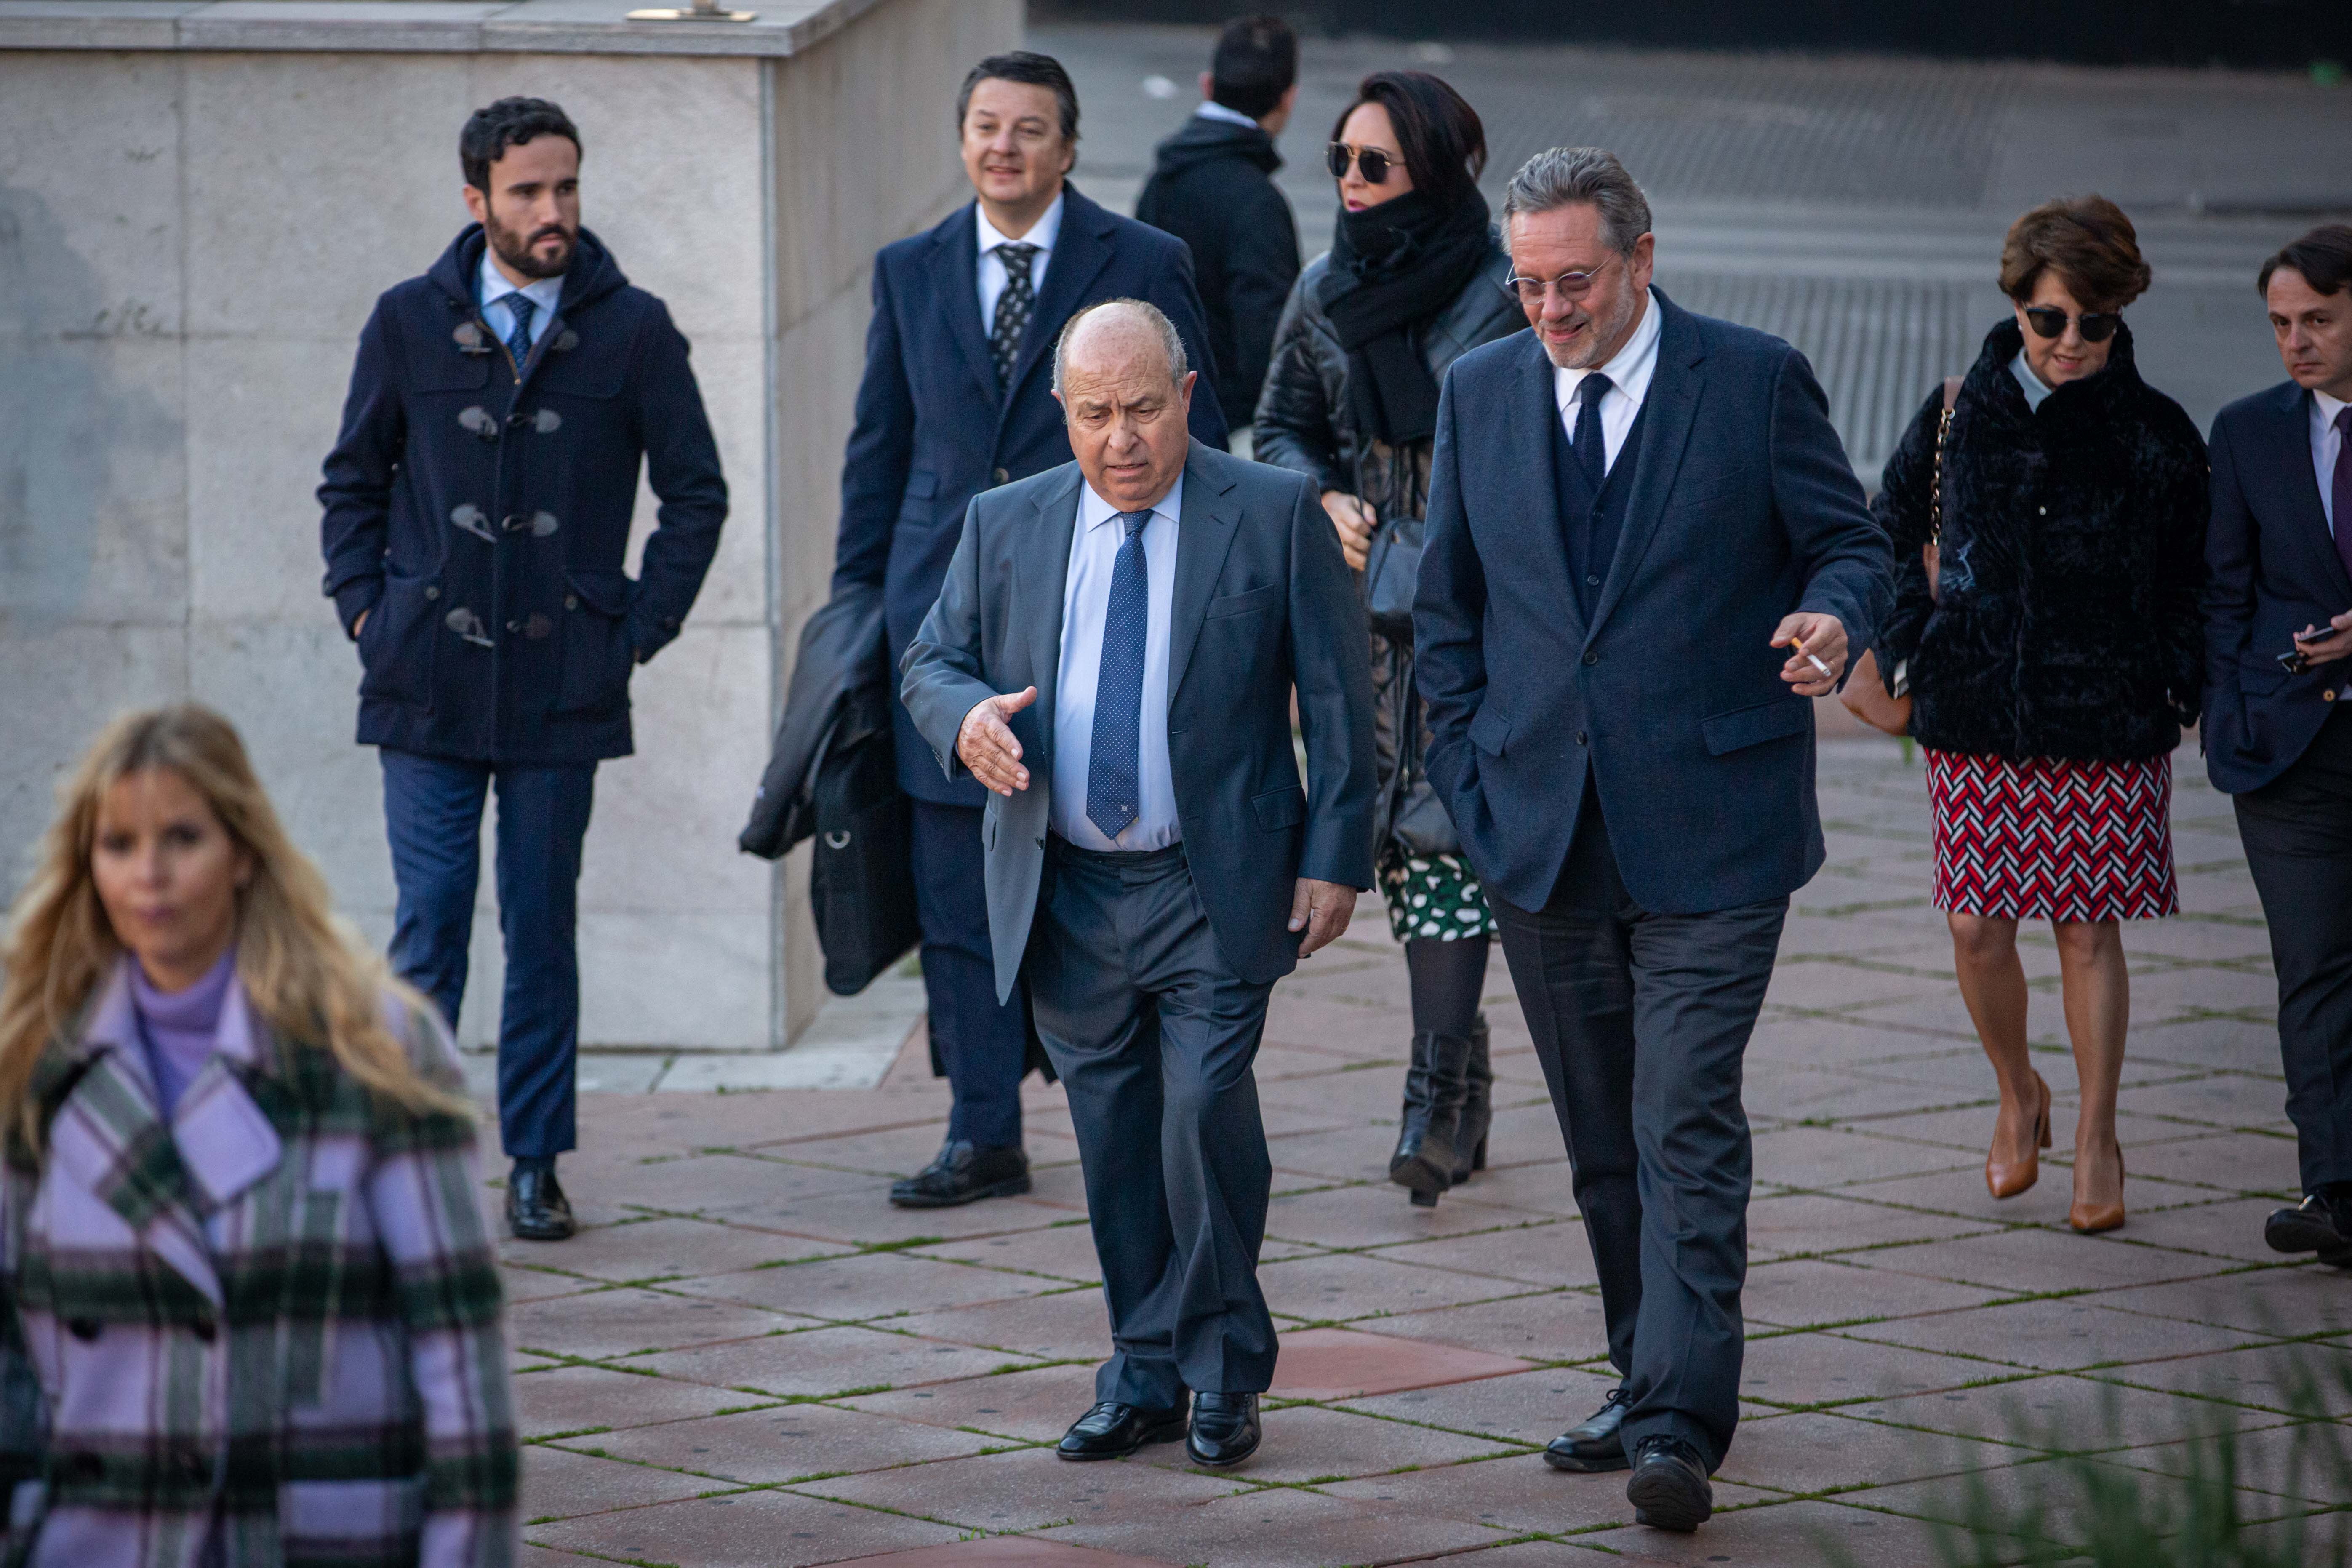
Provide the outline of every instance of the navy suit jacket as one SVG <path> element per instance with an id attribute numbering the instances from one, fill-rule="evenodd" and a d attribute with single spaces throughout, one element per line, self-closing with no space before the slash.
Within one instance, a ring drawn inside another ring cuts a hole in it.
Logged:
<path id="1" fill-rule="evenodd" d="M 1868 646 L 1891 597 L 1891 547 L 1868 510 L 1806 360 L 1781 339 L 1679 310 L 1658 292 L 1662 333 L 1622 535 L 1589 621 L 1572 588 L 1553 483 L 1550 424 L 1558 418 L 1550 365 L 1536 335 L 1526 331 L 1464 354 L 1446 375 L 1436 434 L 1424 550 L 1414 611 L 1418 680 L 1429 711 L 1428 768 L 1480 878 L 1512 904 L 1536 910 L 1550 900 L 1575 832 L 1589 767 L 1627 891 L 1649 911 L 1696 914 L 1786 895 L 1807 881 L 1824 857 L 1814 797 L 1813 707 L 1778 678 L 1786 652 L 1768 646 L 1779 620 L 1800 608 L 1838 616 L 1856 654 Z"/>
<path id="2" fill-rule="evenodd" d="M 2319 493 L 2309 437 L 2311 394 L 2290 381 L 2228 405 L 2214 419 L 2209 446 L 2212 511 L 2206 542 L 2210 574 L 2204 597 L 2207 670 L 2201 736 L 2210 782 L 2223 793 L 2242 794 L 2274 780 L 2302 755 L 2334 707 L 2321 694 L 2341 685 L 2350 667 L 2339 662 L 2290 676 L 2276 659 L 2294 647 L 2293 633 L 2352 608 L 2352 581 L 2338 556 Z"/>
<path id="3" fill-rule="evenodd" d="M 882 584 L 888 652 L 894 666 L 936 600 L 974 494 L 1073 460 L 1059 404 L 1050 395 L 1052 348 L 1068 317 L 1086 305 L 1118 298 L 1147 300 L 1171 317 L 1200 376 L 1192 395 L 1190 426 L 1194 437 L 1222 448 L 1228 433 L 1210 384 L 1212 365 L 1188 248 L 1171 236 L 1108 211 L 1066 184 L 1066 205 L 1035 309 L 1007 388 L 998 385 L 978 304 L 976 207 L 969 203 L 934 228 L 882 248 L 874 264 L 866 365 L 845 462 L 835 585 Z M 979 807 L 987 793 L 969 779 L 950 782 L 935 768 L 902 705 L 895 705 L 899 784 L 919 799 Z"/>
<path id="4" fill-rule="evenodd" d="M 1169 638 L 1168 751 L 1186 859 L 1218 948 L 1234 973 L 1251 984 L 1270 983 L 1296 967 L 1299 935 L 1286 929 L 1298 877 L 1366 889 L 1372 883 L 1372 704 L 1361 602 L 1313 485 L 1299 474 L 1245 461 L 1193 440 L 1184 471 Z M 929 743 L 927 762 L 973 788 L 954 749 L 963 718 L 985 697 L 1036 687 L 1038 699 L 1011 720 L 1032 783 L 1009 798 L 987 792 L 982 830 L 990 925 L 1000 998 L 1010 994 L 1027 949 L 1042 879 L 1055 746 L 1090 742 L 1054 733 L 1067 565 L 1083 479 L 1075 462 L 974 499 L 941 594 L 904 660 L 903 699 Z M 1302 790 L 1290 721 L 1294 689 L 1308 775 Z"/>

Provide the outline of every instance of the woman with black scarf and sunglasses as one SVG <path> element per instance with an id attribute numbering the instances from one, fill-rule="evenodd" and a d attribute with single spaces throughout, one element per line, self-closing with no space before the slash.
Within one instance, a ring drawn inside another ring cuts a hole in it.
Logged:
<path id="1" fill-rule="evenodd" d="M 2036 1181 L 2038 1151 L 2052 1144 L 2053 1090 L 2028 1060 L 2026 979 L 2016 948 L 2020 921 L 2052 921 L 2077 1080 L 2070 1226 L 2087 1234 L 2123 1225 L 2125 1173 L 2115 1118 L 2128 1016 L 2128 984 L 2118 921 L 2175 914 L 2179 900 L 2169 831 L 2170 755 L 2199 712 L 2203 675 L 2200 595 L 2210 502 L 2204 442 L 2181 407 L 2141 380 L 2122 311 L 2151 281 L 2128 217 L 2109 200 L 2091 196 L 2050 202 L 2018 219 L 2004 244 L 2000 281 L 2015 311 L 1993 329 L 1952 403 L 1932 393 L 1887 466 L 1875 509 L 1896 545 L 1897 601 L 1874 652 L 1889 690 L 1908 684 L 1912 733 L 1925 752 L 1933 821 L 1934 903 L 1947 913 L 1961 994 L 1997 1077 L 2000 1099 L 1984 1175 L 1993 1199 L 2019 1195 Z"/>
<path id="2" fill-rule="evenodd" d="M 1328 155 L 1341 203 L 1331 251 L 1309 263 L 1287 300 L 1255 417 L 1255 457 L 1314 479 L 1351 567 L 1365 574 L 1378 721 L 1380 876 L 1394 933 L 1407 949 L 1414 1031 L 1399 1138 L 1390 1173 L 1422 1207 L 1484 1165 L 1492 1100 L 1486 1027 L 1478 1007 L 1495 921 L 1423 768 L 1422 706 L 1413 683 L 1409 605 L 1425 505 L 1441 378 L 1457 356 L 1525 325 L 1507 283 L 1510 268 L 1475 183 L 1486 155 L 1480 117 L 1450 86 L 1425 72 L 1385 71 L 1366 78 L 1336 126 Z"/>

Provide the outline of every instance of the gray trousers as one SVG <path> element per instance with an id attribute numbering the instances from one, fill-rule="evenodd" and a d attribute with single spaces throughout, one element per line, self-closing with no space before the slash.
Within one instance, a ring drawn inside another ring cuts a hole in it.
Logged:
<path id="1" fill-rule="evenodd" d="M 1097 1398 L 1164 1410 L 1182 1405 L 1188 1391 L 1260 1393 L 1269 1386 L 1277 1355 L 1275 1328 L 1255 1277 L 1272 1175 L 1252 1069 L 1272 988 L 1234 977 L 1214 942 L 1181 847 L 1131 854 L 1082 850 L 1051 837 L 1026 969 L 1034 1021 L 1066 1090 L 1113 1331 L 1114 1352 L 1097 1375 Z"/>
<path id="2" fill-rule="evenodd" d="M 1722 1462 L 1736 1426 L 1744 1338 L 1739 1300 L 1746 1267 L 1745 1216 L 1753 1170 L 1750 1137 L 1740 1098 L 1743 1056 L 1772 972 L 1787 898 L 1696 915 L 1658 915 L 1636 905 L 1622 882 L 1595 793 L 1589 786 L 1577 834 L 1555 893 L 1542 910 L 1520 910 L 1488 889 L 1507 959 L 1568 1149 L 1572 1186 L 1599 1273 L 1612 1360 L 1633 1399 L 1623 1429 L 1629 1453 L 1644 1438 L 1670 1435 L 1692 1445 L 1711 1471 Z"/>

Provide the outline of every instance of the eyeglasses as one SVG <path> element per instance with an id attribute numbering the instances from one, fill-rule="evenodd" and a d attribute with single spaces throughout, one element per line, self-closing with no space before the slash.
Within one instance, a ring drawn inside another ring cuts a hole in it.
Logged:
<path id="1" fill-rule="evenodd" d="M 1563 298 L 1571 300 L 1580 299 L 1589 292 L 1594 282 L 1616 258 L 1612 257 L 1595 268 L 1586 271 L 1568 271 L 1549 280 L 1512 275 L 1504 284 L 1514 290 L 1524 305 L 1533 306 L 1542 303 L 1553 289 L 1557 289 Z"/>
<path id="2" fill-rule="evenodd" d="M 1367 184 L 1376 185 L 1385 183 L 1395 163 L 1391 154 L 1378 148 L 1351 149 L 1345 142 L 1332 142 L 1327 146 L 1327 165 L 1334 179 L 1344 179 L 1352 160 Z"/>
<path id="3" fill-rule="evenodd" d="M 2088 312 L 2074 317 L 2057 306 L 2027 307 L 2023 312 L 2033 331 L 2042 339 L 2056 339 L 2063 335 L 2070 321 L 2075 322 L 2084 342 L 2101 342 L 2111 337 L 2122 323 L 2122 316 L 2116 312 Z"/>

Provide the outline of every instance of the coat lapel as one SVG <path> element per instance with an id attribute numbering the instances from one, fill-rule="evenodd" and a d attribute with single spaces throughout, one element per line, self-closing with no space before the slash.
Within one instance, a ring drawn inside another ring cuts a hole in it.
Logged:
<path id="1" fill-rule="evenodd" d="M 1696 371 L 1706 353 L 1687 316 L 1658 292 L 1652 302 L 1663 313 L 1657 362 L 1643 405 L 1644 422 L 1622 531 L 1587 636 L 1603 625 L 1619 601 L 1657 528 L 1693 428 L 1704 384 Z"/>
<path id="2" fill-rule="evenodd" d="M 64 1180 L 113 1214 L 156 1256 L 216 1306 L 224 1298 L 197 1215 L 198 1196 L 173 1134 L 161 1119 L 158 1099 L 139 1035 L 124 958 L 89 1014 L 79 1047 L 89 1062 L 53 1119 L 50 1131 L 53 1164 Z"/>
<path id="3" fill-rule="evenodd" d="M 958 345 L 972 374 L 992 398 L 1002 399 L 988 344 L 986 325 L 981 321 L 978 295 L 976 204 L 969 204 L 933 230 L 935 265 L 930 275 L 938 281 L 937 303 L 950 339 Z"/>
<path id="4" fill-rule="evenodd" d="M 2337 552 L 2320 494 L 2309 442 L 2312 393 L 2290 382 L 2275 403 L 2276 416 L 2262 426 L 2273 449 L 2260 454 L 2261 464 L 2284 476 L 2293 535 L 2324 562 L 2321 570 L 2336 603 L 2352 604 L 2352 575 L 2348 575 Z"/>
<path id="5" fill-rule="evenodd" d="M 1571 578 L 1565 537 L 1566 521 L 1559 515 L 1558 485 L 1553 470 L 1553 423 L 1559 418 L 1551 364 L 1536 332 L 1528 331 L 1527 350 L 1517 373 L 1506 412 L 1507 426 L 1497 449 L 1508 454 L 1536 454 L 1530 483 L 1539 486 L 1535 502 L 1524 510 L 1534 552 L 1557 587 L 1550 596 L 1569 624 L 1571 640 L 1580 644 L 1585 635 L 1581 609 Z"/>
<path id="6" fill-rule="evenodd" d="M 1065 477 L 1040 498 L 1031 528 L 1025 532 L 1015 565 L 1018 615 L 1028 634 L 1031 679 L 1039 691 L 1034 706 L 1042 754 L 1029 763 L 1034 784 L 1050 778 L 1055 741 L 1055 717 L 1069 558 L 1083 479 L 1074 462 L 1066 468 Z"/>
<path id="7" fill-rule="evenodd" d="M 1170 626 L 1168 696 L 1171 709 L 1182 684 L 1215 586 L 1237 530 L 1241 511 L 1231 497 L 1233 480 L 1212 471 L 1201 459 L 1211 450 L 1194 439 L 1185 465 Z"/>
<path id="8" fill-rule="evenodd" d="M 223 1006 L 216 1053 L 184 1093 L 173 1119 L 173 1140 L 198 1198 L 208 1212 L 226 1206 L 277 1168 L 283 1152 L 278 1132 L 247 1090 L 239 1070 L 260 1069 L 269 1064 L 271 1054 L 264 1026 L 253 1017 L 241 985 L 232 986 Z"/>
<path id="9" fill-rule="evenodd" d="M 1074 189 L 1066 185 L 1064 211 L 1055 247 L 1048 258 L 1044 285 L 1005 390 L 1004 408 L 1010 410 L 1027 377 L 1051 354 L 1055 339 L 1113 256 L 1111 237 L 1118 225 L 1112 216 Z"/>

